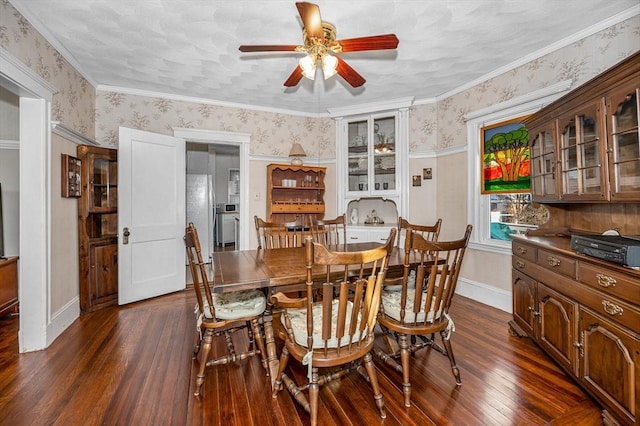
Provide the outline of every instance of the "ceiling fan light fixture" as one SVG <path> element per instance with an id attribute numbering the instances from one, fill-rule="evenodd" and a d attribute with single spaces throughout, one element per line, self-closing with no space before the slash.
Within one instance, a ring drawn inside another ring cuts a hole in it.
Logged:
<path id="1" fill-rule="evenodd" d="M 316 62 L 315 57 L 312 57 L 312 55 L 307 55 L 301 59 L 300 58 L 299 65 L 302 70 L 302 74 L 307 78 L 311 80 L 315 80 L 316 66 Z"/>
<path id="2" fill-rule="evenodd" d="M 376 50 L 389 50 L 397 48 L 399 41 L 395 34 L 386 34 L 351 38 L 340 40 L 336 39 L 336 27 L 332 24 L 321 20 L 319 5 L 308 2 L 295 2 L 303 25 L 302 32 L 303 45 L 241 45 L 238 49 L 242 52 L 283 52 L 308 53 L 305 57 L 300 59 L 299 63 L 284 83 L 284 87 L 294 87 L 305 77 L 311 80 L 315 80 L 319 60 L 325 80 L 337 74 L 354 88 L 360 87 L 367 81 L 360 74 L 342 59 L 342 53 Z"/>
<path id="3" fill-rule="evenodd" d="M 338 61 L 336 57 L 328 54 L 324 54 L 322 58 L 322 67 L 325 81 L 326 80 L 333 76 L 337 73 L 337 69 Z"/>

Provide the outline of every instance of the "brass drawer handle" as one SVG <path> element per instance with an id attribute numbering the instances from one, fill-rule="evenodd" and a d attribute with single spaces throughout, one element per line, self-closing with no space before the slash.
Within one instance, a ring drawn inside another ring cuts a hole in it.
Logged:
<path id="1" fill-rule="evenodd" d="M 606 288 L 613 286 L 615 286 L 616 282 L 617 282 L 615 278 L 599 273 L 596 276 L 599 285 Z"/>
<path id="2" fill-rule="evenodd" d="M 623 308 L 613 303 L 606 300 L 601 301 L 605 311 L 605 312 L 613 316 L 616 315 L 622 315 L 623 313 Z"/>
<path id="3" fill-rule="evenodd" d="M 519 269 L 524 269 L 525 265 L 524 262 L 520 261 L 516 261 L 516 267 Z"/>
<path id="4" fill-rule="evenodd" d="M 521 254 L 526 254 L 527 252 L 527 248 L 520 246 L 517 249 L 518 253 Z"/>
<path id="5" fill-rule="evenodd" d="M 553 267 L 555 267 L 560 266 L 561 262 L 559 259 L 552 256 L 549 256 L 547 259 L 548 264 Z"/>

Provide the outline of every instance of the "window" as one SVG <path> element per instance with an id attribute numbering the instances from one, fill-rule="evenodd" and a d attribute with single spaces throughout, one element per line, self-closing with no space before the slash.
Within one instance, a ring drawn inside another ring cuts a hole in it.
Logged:
<path id="1" fill-rule="evenodd" d="M 514 193 L 512 194 L 494 194 L 490 195 L 490 237 L 492 240 L 511 241 L 509 235 L 526 233 L 528 230 L 535 229 L 540 225 L 544 224 L 548 219 L 548 210 L 543 206 L 532 204 L 531 193 Z"/>
<path id="2" fill-rule="evenodd" d="M 480 172 L 482 165 L 480 150 L 481 129 L 487 126 L 533 113 L 562 95 L 572 85 L 570 80 L 537 91 L 466 115 L 467 122 L 468 164 L 468 221 L 475 227 L 469 246 L 476 249 L 505 254 L 511 254 L 511 243 L 510 234 L 524 232 L 546 222 L 549 213 L 545 208 L 531 203 L 531 193 L 515 193 L 481 194 L 481 176 Z"/>

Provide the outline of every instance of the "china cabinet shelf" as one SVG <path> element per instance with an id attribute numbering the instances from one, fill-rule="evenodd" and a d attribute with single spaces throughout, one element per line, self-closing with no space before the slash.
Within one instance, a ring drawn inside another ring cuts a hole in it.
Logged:
<path id="1" fill-rule="evenodd" d="M 347 140 L 345 145 L 348 159 L 348 163 L 346 192 L 358 197 L 397 190 L 396 153 L 395 135 L 397 134 L 397 116 L 395 112 L 386 114 L 370 115 L 360 118 L 356 118 L 345 121 Z M 376 149 L 385 149 L 385 152 L 377 152 Z"/>
<path id="2" fill-rule="evenodd" d="M 367 153 L 368 151 L 368 146 L 366 145 L 362 145 L 364 146 L 349 146 L 348 150 L 349 154 L 354 153 Z"/>
<path id="3" fill-rule="evenodd" d="M 326 188 L 322 187 L 296 187 L 278 186 L 276 185 L 271 188 L 273 189 L 281 189 L 295 191 L 314 191 L 323 190 Z"/>
<path id="4" fill-rule="evenodd" d="M 375 174 L 378 175 L 388 174 L 393 175 L 397 172 L 395 168 L 393 169 L 375 169 Z M 350 176 L 368 176 L 369 174 L 370 173 L 366 170 L 359 170 L 355 171 L 351 171 L 349 172 Z"/>

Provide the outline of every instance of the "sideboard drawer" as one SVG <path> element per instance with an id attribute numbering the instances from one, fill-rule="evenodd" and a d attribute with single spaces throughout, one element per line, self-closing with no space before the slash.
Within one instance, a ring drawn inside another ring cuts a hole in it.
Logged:
<path id="1" fill-rule="evenodd" d="M 514 241 L 512 244 L 512 251 L 515 256 L 529 260 L 535 263 L 537 252 L 537 248 L 529 245 L 524 244 Z"/>
<path id="2" fill-rule="evenodd" d="M 640 282 L 636 279 L 630 276 L 626 276 L 618 272 L 599 266 L 589 264 L 582 262 L 578 262 L 578 278 L 582 283 L 599 290 L 606 294 L 613 295 L 625 301 L 627 301 L 637 306 L 640 306 Z"/>
<path id="3" fill-rule="evenodd" d="M 576 260 L 571 258 L 560 255 L 556 253 L 540 249 L 538 252 L 537 262 L 541 267 L 552 270 L 556 272 L 575 279 L 576 277 Z"/>
<path id="4" fill-rule="evenodd" d="M 609 319 L 627 328 L 635 333 L 640 333 L 640 312 L 636 306 L 633 306 L 617 298 L 608 296 L 597 290 L 593 290 L 587 287 L 583 287 L 583 289 L 580 293 L 580 304 L 588 307 L 594 311 L 599 313 L 604 317 Z"/>
<path id="5" fill-rule="evenodd" d="M 522 273 L 526 274 L 535 278 L 535 272 L 536 264 L 525 259 L 520 258 L 513 256 L 512 259 L 512 265 L 513 269 Z"/>

